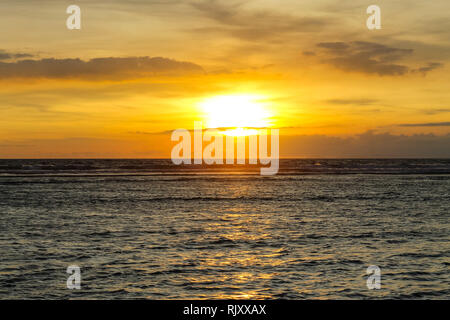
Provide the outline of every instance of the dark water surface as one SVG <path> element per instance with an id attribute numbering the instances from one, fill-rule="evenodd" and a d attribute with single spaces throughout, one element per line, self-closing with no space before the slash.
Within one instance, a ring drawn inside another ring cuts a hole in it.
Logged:
<path id="1" fill-rule="evenodd" d="M 0 299 L 17 298 L 79 298 L 108 299 L 148 298 L 156 299 L 233 298 L 338 299 L 361 298 L 450 298 L 450 160 L 282 160 L 279 176 L 261 177 L 255 167 L 175 167 L 167 160 L 0 160 Z M 66 288 L 66 267 L 79 264 L 82 274 L 81 290 L 73 291 Z M 381 290 L 368 290 L 366 269 L 370 264 L 381 267 Z"/>

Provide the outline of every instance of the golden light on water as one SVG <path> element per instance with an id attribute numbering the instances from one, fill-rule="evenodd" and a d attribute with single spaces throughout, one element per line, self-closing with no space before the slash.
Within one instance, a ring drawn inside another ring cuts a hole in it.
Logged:
<path id="1" fill-rule="evenodd" d="M 205 115 L 206 127 L 211 128 L 230 128 L 222 132 L 226 135 L 233 136 L 255 135 L 259 132 L 254 128 L 265 128 L 271 125 L 270 119 L 271 115 L 267 105 L 263 102 L 265 97 L 247 94 L 245 95 L 226 95 L 210 97 L 201 102 L 200 105 Z"/>

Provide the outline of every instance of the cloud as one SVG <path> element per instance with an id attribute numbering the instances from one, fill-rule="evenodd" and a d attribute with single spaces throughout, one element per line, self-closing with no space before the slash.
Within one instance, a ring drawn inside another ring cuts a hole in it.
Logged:
<path id="1" fill-rule="evenodd" d="M 130 79 L 148 77 L 159 75 L 177 75 L 193 73 L 204 73 L 203 69 L 198 65 L 188 62 L 182 62 L 160 57 L 129 57 L 125 58 L 115 57 L 108 57 L 106 58 L 97 58 L 86 61 L 79 59 L 57 59 L 53 58 L 36 60 L 22 60 L 14 62 L 0 62 L 0 79 L 17 78 L 39 78 L 62 79 L 77 78 L 93 80 L 111 80 Z"/>
<path id="2" fill-rule="evenodd" d="M 442 113 L 446 113 L 450 112 L 450 108 L 437 108 L 433 109 L 426 109 L 422 111 L 422 112 L 426 114 L 431 115 Z"/>
<path id="3" fill-rule="evenodd" d="M 403 127 L 445 127 L 450 126 L 450 122 L 433 122 L 429 123 L 415 123 L 399 124 L 396 126 Z"/>
<path id="4" fill-rule="evenodd" d="M 304 56 L 314 56 L 316 55 L 315 52 L 311 51 L 304 51 L 302 52 Z"/>
<path id="5" fill-rule="evenodd" d="M 428 65 L 417 69 L 412 70 L 412 72 L 418 72 L 423 74 L 427 74 L 426 73 L 434 70 L 438 68 L 443 67 L 443 63 L 431 62 L 427 64 Z"/>
<path id="6" fill-rule="evenodd" d="M 205 0 L 207 1 L 196 2 L 191 5 L 205 16 L 222 26 L 219 28 L 209 28 L 208 31 L 225 31 L 237 38 L 248 40 L 254 40 L 271 39 L 278 40 L 282 34 L 306 32 L 315 32 L 323 28 L 327 23 L 331 22 L 330 18 L 302 17 L 279 13 L 269 10 L 258 10 L 250 11 L 242 8 L 244 2 L 229 2 L 226 4 L 220 3 L 216 0 Z"/>
<path id="7" fill-rule="evenodd" d="M 321 48 L 324 48 L 334 50 L 343 50 L 348 48 L 349 46 L 348 44 L 341 42 L 325 42 L 323 43 L 318 43 L 317 46 Z"/>
<path id="8" fill-rule="evenodd" d="M 341 105 L 359 105 L 361 106 L 372 105 L 378 102 L 378 100 L 372 99 L 332 99 L 324 101 L 330 104 Z"/>
<path id="9" fill-rule="evenodd" d="M 416 69 L 397 62 L 409 56 L 413 53 L 413 49 L 397 48 L 373 42 L 359 41 L 353 42 L 325 42 L 319 43 L 315 46 L 323 50 L 323 62 L 330 64 L 339 69 L 351 72 L 360 72 L 368 74 L 377 74 L 382 76 L 403 75 L 412 72 L 420 72 L 425 74 L 443 65 L 437 62 L 429 62 L 426 66 Z"/>
<path id="10" fill-rule="evenodd" d="M 346 138 L 321 135 L 312 135 L 280 136 L 280 154 L 284 157 L 307 157 L 318 158 L 322 157 L 331 158 L 437 158 L 450 158 L 450 134 L 439 136 L 431 134 L 418 134 L 410 136 L 404 135 L 396 135 L 389 133 L 376 133 L 371 130 L 363 134 Z"/>
<path id="11" fill-rule="evenodd" d="M 0 158 L 100 158 L 140 158 L 165 157 L 170 156 L 170 140 L 161 142 L 159 136 L 153 140 L 147 139 L 139 141 L 132 141 L 124 139 L 81 137 L 72 137 L 70 138 L 40 139 L 28 139 L 20 141 L 4 140 L 0 140 Z M 148 148 L 150 143 L 153 147 L 152 149 Z M 162 144 L 167 143 L 167 146 L 161 146 Z"/>
<path id="12" fill-rule="evenodd" d="M 342 137 L 322 135 L 296 135 L 288 136 L 280 134 L 280 157 L 337 158 L 450 158 L 450 134 L 441 136 L 430 134 L 419 134 L 410 136 L 404 135 L 396 135 L 389 133 L 376 133 L 371 130 L 363 134 L 349 137 Z M 0 158 L 81 158 L 85 157 L 104 158 L 133 158 L 147 157 L 168 158 L 173 145 L 169 138 L 163 139 L 157 135 L 148 134 L 139 139 L 116 139 L 84 138 L 46 139 L 29 139 L 17 141 L 0 140 Z"/>
<path id="13" fill-rule="evenodd" d="M 13 53 L 7 52 L 3 50 L 0 50 L 0 61 L 6 60 L 21 59 L 26 58 L 30 58 L 34 56 L 33 54 L 25 53 Z"/>
<path id="14" fill-rule="evenodd" d="M 129 134 L 144 135 L 169 135 L 173 133 L 175 131 L 181 129 L 189 131 L 190 133 L 194 133 L 196 129 L 175 128 L 174 129 L 161 131 L 130 131 L 126 132 Z M 262 129 L 288 129 L 297 128 L 295 127 L 270 127 L 272 128 L 266 127 L 250 127 L 248 126 L 243 128 L 248 129 L 253 129 L 257 130 Z M 202 128 L 202 132 L 208 130 L 223 131 L 228 130 L 237 129 L 237 127 L 218 127 L 214 128 Z"/>

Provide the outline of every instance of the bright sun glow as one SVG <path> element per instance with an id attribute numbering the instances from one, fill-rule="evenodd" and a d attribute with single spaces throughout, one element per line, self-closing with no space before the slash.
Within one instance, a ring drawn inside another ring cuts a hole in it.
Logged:
<path id="1" fill-rule="evenodd" d="M 201 106 L 206 115 L 206 126 L 209 128 L 228 128 L 223 134 L 235 136 L 252 135 L 257 133 L 256 128 L 270 127 L 270 114 L 264 105 L 262 97 L 254 95 L 227 95 L 212 97 L 207 99 L 202 102 Z"/>

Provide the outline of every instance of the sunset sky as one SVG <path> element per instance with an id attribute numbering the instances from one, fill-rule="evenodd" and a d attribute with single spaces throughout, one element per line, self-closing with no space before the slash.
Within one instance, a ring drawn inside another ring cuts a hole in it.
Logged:
<path id="1" fill-rule="evenodd" d="M 212 119 L 208 109 L 236 102 L 226 115 L 236 119 L 248 119 L 235 125 L 279 127 L 281 136 L 280 155 L 284 157 L 450 157 L 450 2 L 446 0 L 421 1 L 375 0 L 263 0 L 245 1 L 223 0 L 144 0 L 78 1 L 44 0 L 40 1 L 2 0 L 0 7 L 0 158 L 168 158 L 171 150 L 170 131 L 179 128 L 193 129 L 194 121 L 203 121 L 206 127 L 213 122 L 217 126 L 234 126 L 232 121 L 219 123 L 223 116 L 216 109 L 216 119 Z M 366 8 L 372 4 L 380 5 L 382 30 L 368 30 Z M 81 30 L 68 30 L 66 9 L 71 3 L 81 7 Z"/>

